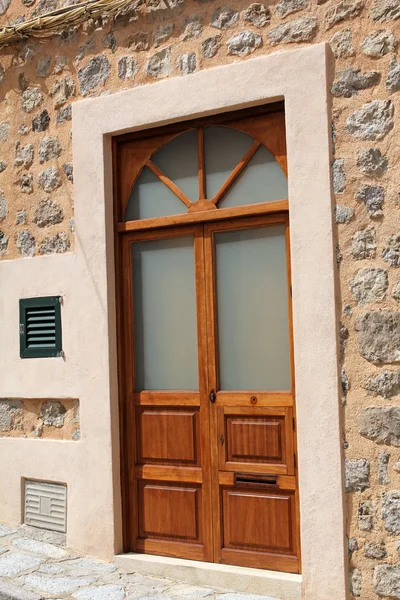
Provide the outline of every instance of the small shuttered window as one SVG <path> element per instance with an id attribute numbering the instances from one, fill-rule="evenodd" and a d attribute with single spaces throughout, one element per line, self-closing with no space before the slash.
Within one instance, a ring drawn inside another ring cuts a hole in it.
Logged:
<path id="1" fill-rule="evenodd" d="M 61 302 L 61 297 L 57 296 L 55 297 L 33 298 L 20 300 L 20 358 L 58 357 L 62 355 L 61 314 L 60 306 Z"/>

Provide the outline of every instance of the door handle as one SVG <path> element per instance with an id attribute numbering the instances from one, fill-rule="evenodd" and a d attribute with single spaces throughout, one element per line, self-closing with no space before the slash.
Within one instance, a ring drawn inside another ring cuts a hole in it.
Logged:
<path id="1" fill-rule="evenodd" d="M 216 394 L 214 390 L 211 390 L 210 394 L 209 395 L 209 399 L 211 403 L 215 403 L 216 401 Z"/>

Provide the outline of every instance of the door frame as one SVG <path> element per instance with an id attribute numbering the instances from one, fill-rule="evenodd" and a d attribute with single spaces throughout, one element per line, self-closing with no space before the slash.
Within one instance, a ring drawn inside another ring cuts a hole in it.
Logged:
<path id="1" fill-rule="evenodd" d="M 335 240 L 333 224 L 333 196 L 331 186 L 331 98 L 329 91 L 334 72 L 334 58 L 328 44 L 322 43 L 293 50 L 273 53 L 198 72 L 187 77 L 176 77 L 105 96 L 79 101 L 73 104 L 72 113 L 75 218 L 76 236 L 76 261 L 84 276 L 78 295 L 79 305 L 90 305 L 101 326 L 96 339 L 104 341 L 93 349 L 91 364 L 101 365 L 106 386 L 97 414 L 104 426 L 107 418 L 109 462 L 101 482 L 101 492 L 114 513 L 108 521 L 107 553 L 122 551 L 122 531 L 117 382 L 115 284 L 112 175 L 112 136 L 235 109 L 264 104 L 284 98 L 289 171 L 291 254 L 298 433 L 302 564 L 302 595 L 308 598 L 344 600 L 348 595 L 348 570 L 343 475 L 343 457 L 340 400 L 337 328 L 340 314 L 336 304 Z"/>

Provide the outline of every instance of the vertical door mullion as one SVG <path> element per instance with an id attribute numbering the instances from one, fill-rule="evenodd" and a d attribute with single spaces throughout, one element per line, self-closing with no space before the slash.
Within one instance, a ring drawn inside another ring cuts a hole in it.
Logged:
<path id="1" fill-rule="evenodd" d="M 205 267 L 206 295 L 207 327 L 207 336 L 208 362 L 207 366 L 208 374 L 208 392 L 217 394 L 218 390 L 217 339 L 216 308 L 216 299 L 214 253 L 212 226 L 205 224 L 204 229 Z M 218 412 L 217 402 L 212 403 L 208 397 L 210 409 L 210 430 L 211 452 L 211 472 L 212 494 L 212 509 L 214 562 L 219 562 L 221 543 L 220 538 L 221 534 L 220 517 L 219 476 L 219 447 L 217 437 L 218 427 L 217 418 Z"/>
<path id="2" fill-rule="evenodd" d="M 198 350 L 199 388 L 200 395 L 201 459 L 203 481 L 202 485 L 203 503 L 203 521 L 205 560 L 213 561 L 212 532 L 211 459 L 210 424 L 210 409 L 208 399 L 208 374 L 207 369 L 208 359 L 207 336 L 206 295 L 205 268 L 204 246 L 203 225 L 196 225 L 194 235 L 194 248 L 197 316 Z"/>

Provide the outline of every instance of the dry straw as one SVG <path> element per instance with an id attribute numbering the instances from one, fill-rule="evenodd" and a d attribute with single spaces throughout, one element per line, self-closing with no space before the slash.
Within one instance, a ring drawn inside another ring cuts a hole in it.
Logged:
<path id="1" fill-rule="evenodd" d="M 63 28 L 79 24 L 90 18 L 95 18 L 105 14 L 110 15 L 115 15 L 124 9 L 135 8 L 144 2 L 128 0 L 88 0 L 88 1 L 76 4 L 55 10 L 43 15 L 35 17 L 21 23 L 4 27 L 0 29 L 0 48 L 6 46 L 12 42 L 30 37 L 44 37 L 59 34 Z M 164 0 L 165 3 L 168 7 L 168 0 Z"/>

